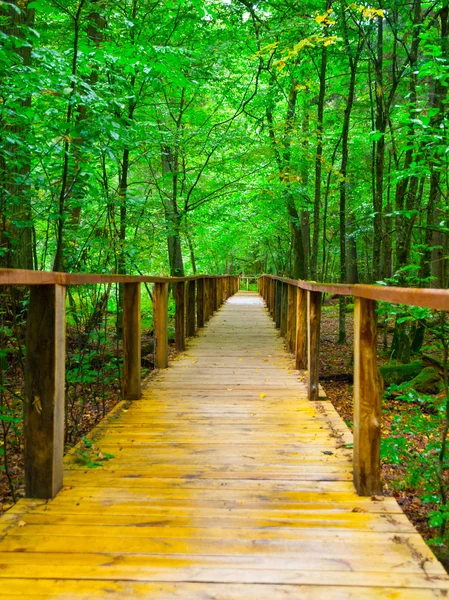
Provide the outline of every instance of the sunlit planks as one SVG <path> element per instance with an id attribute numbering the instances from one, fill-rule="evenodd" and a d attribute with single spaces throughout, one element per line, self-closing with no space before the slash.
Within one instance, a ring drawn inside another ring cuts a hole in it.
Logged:
<path id="1" fill-rule="evenodd" d="M 22 500 L 0 520 L 0 598 L 68 599 L 139 598 L 226 600 L 297 598 L 306 599 L 399 598 L 418 600 L 447 595 L 449 580 L 439 563 L 392 498 L 358 497 L 352 484 L 351 435 L 329 402 L 308 402 L 304 374 L 297 372 L 257 295 L 241 292 L 227 303 L 169 368 L 152 375 L 140 400 L 121 406 L 95 429 L 92 438 L 100 450 L 116 456 L 99 469 L 89 469 L 76 464 L 73 452 L 67 457 L 63 491 L 52 501 Z"/>

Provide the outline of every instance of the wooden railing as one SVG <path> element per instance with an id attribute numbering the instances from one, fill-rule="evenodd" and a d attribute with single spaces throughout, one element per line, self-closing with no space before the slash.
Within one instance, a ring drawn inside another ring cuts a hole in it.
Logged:
<path id="1" fill-rule="evenodd" d="M 168 305 L 169 285 L 175 285 L 175 344 L 179 351 L 185 350 L 185 338 L 195 335 L 196 329 L 202 327 L 226 299 L 238 291 L 239 281 L 237 276 L 199 276 L 170 278 L 160 277 L 78 274 L 0 269 L 0 285 L 30 286 L 30 301 L 27 319 L 24 408 L 24 447 L 26 496 L 37 498 L 53 498 L 63 485 L 64 426 L 65 394 L 65 314 L 66 304 L 65 285 L 120 283 L 124 285 L 123 306 L 123 368 L 122 389 L 123 399 L 132 400 L 141 398 L 141 360 L 140 283 L 153 283 L 153 309 L 155 340 L 155 368 L 162 369 L 168 367 Z"/>
<path id="2" fill-rule="evenodd" d="M 353 450 L 354 472 L 354 483 L 359 494 L 369 496 L 381 492 L 380 460 L 381 405 L 383 384 L 377 364 L 377 336 L 376 301 L 424 307 L 439 310 L 449 311 L 449 290 L 388 287 L 373 285 L 318 284 L 312 282 L 292 280 L 271 275 L 261 275 L 259 279 L 259 290 L 277 327 L 286 339 L 289 350 L 295 353 L 296 368 L 308 370 L 308 400 L 319 400 L 319 367 L 320 325 L 322 294 L 327 293 L 354 297 L 354 446 Z"/>

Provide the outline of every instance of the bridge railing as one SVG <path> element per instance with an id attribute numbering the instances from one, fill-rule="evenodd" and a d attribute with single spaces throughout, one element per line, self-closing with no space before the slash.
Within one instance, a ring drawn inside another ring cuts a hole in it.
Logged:
<path id="1" fill-rule="evenodd" d="M 322 284 L 288 279 L 271 275 L 261 275 L 259 281 L 258 288 L 277 327 L 286 339 L 289 350 L 295 353 L 296 368 L 308 370 L 308 400 L 319 400 L 319 364 L 322 293 L 354 297 L 354 442 L 353 452 L 354 474 L 354 483 L 359 494 L 369 496 L 381 492 L 380 461 L 381 410 L 383 383 L 377 364 L 377 336 L 376 301 L 416 306 L 445 311 L 449 311 L 449 290 L 412 288 L 388 287 L 374 285 Z"/>
<path id="2" fill-rule="evenodd" d="M 64 424 L 65 403 L 66 285 L 73 285 L 117 283 L 124 285 L 122 321 L 123 325 L 123 361 L 122 396 L 126 401 L 141 398 L 141 332 L 140 287 L 142 283 L 153 283 L 153 314 L 155 338 L 155 368 L 162 369 L 168 367 L 168 307 L 169 285 L 175 286 L 175 344 L 178 351 L 185 350 L 185 338 L 195 335 L 197 328 L 201 328 L 228 297 L 236 293 L 239 288 L 239 277 L 228 275 L 218 276 L 204 275 L 173 278 L 142 276 L 80 274 L 0 269 L 0 286 L 30 286 L 30 300 L 27 318 L 24 405 L 24 447 L 26 496 L 37 498 L 53 498 L 63 485 Z"/>

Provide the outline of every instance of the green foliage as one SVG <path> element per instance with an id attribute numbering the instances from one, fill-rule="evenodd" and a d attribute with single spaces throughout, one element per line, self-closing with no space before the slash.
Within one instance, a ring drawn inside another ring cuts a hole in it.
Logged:
<path id="1" fill-rule="evenodd" d="M 87 438 L 83 436 L 82 441 L 82 447 L 76 449 L 76 462 L 80 465 L 92 469 L 104 466 L 104 462 L 115 458 L 115 455 L 103 452 L 99 449 Z"/>

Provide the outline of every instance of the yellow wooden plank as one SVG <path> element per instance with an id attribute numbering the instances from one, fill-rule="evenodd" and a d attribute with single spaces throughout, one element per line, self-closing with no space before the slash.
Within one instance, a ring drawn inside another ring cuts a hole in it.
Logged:
<path id="1" fill-rule="evenodd" d="M 32 598 L 92 600 L 107 598 L 166 598 L 231 600 L 289 598 L 314 599 L 406 598 L 410 600 L 443 597 L 449 592 L 449 577 L 392 498 L 358 498 L 352 485 L 351 436 L 346 426 L 329 402 L 308 402 L 304 374 L 293 369 L 293 362 L 258 299 L 241 294 L 225 305 L 167 370 L 154 373 L 147 382 L 142 398 L 128 406 L 123 403 L 89 435 L 96 447 L 115 456 L 94 471 L 76 462 L 76 448 L 66 457 L 65 487 L 52 502 L 22 500 L 0 520 L 0 598 Z"/>

